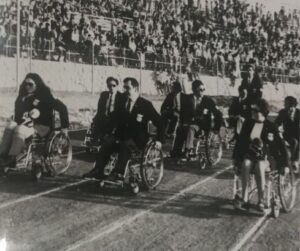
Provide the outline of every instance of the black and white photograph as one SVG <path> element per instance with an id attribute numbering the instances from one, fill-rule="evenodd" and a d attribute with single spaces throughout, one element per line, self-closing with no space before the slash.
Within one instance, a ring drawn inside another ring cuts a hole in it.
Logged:
<path id="1" fill-rule="evenodd" d="M 300 250 L 300 171 L 299 167 L 300 137 L 300 0 L 0 0 L 0 251 L 295 251 Z"/>

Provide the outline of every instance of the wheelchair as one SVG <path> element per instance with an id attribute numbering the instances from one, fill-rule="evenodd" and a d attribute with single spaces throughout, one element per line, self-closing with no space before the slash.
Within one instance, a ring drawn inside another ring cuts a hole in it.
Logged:
<path id="1" fill-rule="evenodd" d="M 211 130 L 207 132 L 201 129 L 200 132 L 195 135 L 193 152 L 191 157 L 189 160 L 193 161 L 198 160 L 200 164 L 200 169 L 204 169 L 207 167 L 212 167 L 219 163 L 222 158 L 223 152 L 223 141 L 221 133 L 216 134 L 211 131 Z M 181 161 L 179 161 L 178 164 L 181 164 Z"/>
<path id="2" fill-rule="evenodd" d="M 72 146 L 69 137 L 65 133 L 61 132 L 59 128 L 56 128 L 43 138 L 36 133 L 35 133 L 29 138 L 25 142 L 26 146 L 23 152 L 17 156 L 16 162 L 17 163 L 15 168 L 4 167 L 4 174 L 7 176 L 11 172 L 30 172 L 33 179 L 37 181 L 42 177 L 42 174 L 47 174 L 52 177 L 59 175 L 67 171 L 69 167 L 72 160 Z"/>
<path id="3" fill-rule="evenodd" d="M 139 193 L 141 187 L 142 187 L 149 191 L 155 189 L 160 183 L 163 177 L 164 170 L 163 153 L 161 149 L 157 147 L 154 141 L 149 141 L 144 150 L 145 151 L 133 150 L 131 159 L 127 161 L 124 174 L 121 180 L 115 180 L 110 178 L 103 180 L 99 180 L 101 189 L 107 185 L 119 186 L 123 188 L 128 188 L 134 194 Z M 109 177 L 116 165 L 118 157 L 118 154 L 115 153 L 111 155 L 110 159 L 104 169 L 104 174 Z"/>
<path id="4" fill-rule="evenodd" d="M 286 213 L 290 212 L 293 208 L 295 204 L 297 193 L 293 169 L 290 165 L 287 170 L 284 174 L 280 174 L 279 171 L 274 168 L 275 164 L 275 160 L 270 160 L 270 170 L 266 170 L 266 179 L 265 196 L 264 200 L 266 205 L 265 214 L 269 214 L 276 218 L 280 215 L 280 207 Z M 237 206 L 237 199 L 241 197 L 242 188 L 240 179 L 239 174 L 236 167 L 234 167 L 233 190 L 233 202 L 235 209 Z M 249 179 L 249 185 L 248 200 L 250 201 L 256 196 L 257 190 L 254 174 L 255 173 L 251 173 Z"/>

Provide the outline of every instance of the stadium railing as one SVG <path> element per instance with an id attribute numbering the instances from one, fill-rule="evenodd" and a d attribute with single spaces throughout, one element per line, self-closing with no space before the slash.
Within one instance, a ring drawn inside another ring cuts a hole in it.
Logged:
<path id="1" fill-rule="evenodd" d="M 175 72 L 178 74 L 186 73 L 195 76 L 198 74 L 205 74 L 213 76 L 226 77 L 232 78 L 232 70 L 229 62 L 220 61 L 218 57 L 213 58 L 209 58 L 189 56 L 172 56 L 150 52 L 134 52 L 129 49 L 99 45 L 95 45 L 78 50 L 70 47 L 66 47 L 61 50 L 55 45 L 55 41 L 46 39 L 37 41 L 32 37 L 24 37 L 21 39 L 20 52 L 21 58 L 28 58 L 31 60 L 37 59 L 41 60 L 56 61 L 63 60 L 67 62 L 90 64 L 94 65 L 121 66 L 128 68 L 132 68 L 144 70 Z M 293 71 L 288 69 L 269 66 L 259 66 L 262 71 L 262 76 L 263 80 L 275 83 L 289 83 L 300 84 L 300 72 L 296 70 Z M 7 57 L 15 57 L 16 53 L 16 36 L 10 35 L 5 43 L 0 44 L 0 53 Z M 245 72 L 249 64 L 241 62 L 239 71 L 241 75 Z"/>

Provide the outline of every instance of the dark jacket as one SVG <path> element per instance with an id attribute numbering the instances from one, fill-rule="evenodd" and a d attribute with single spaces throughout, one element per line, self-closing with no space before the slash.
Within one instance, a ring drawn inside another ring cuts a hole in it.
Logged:
<path id="1" fill-rule="evenodd" d="M 176 107 L 176 103 L 175 99 L 177 95 L 177 94 L 182 96 L 181 94 L 173 92 L 172 92 L 168 94 L 162 104 L 161 109 L 161 114 L 172 112 L 173 112 L 177 110 L 175 109 L 179 107 Z M 177 112 L 179 112 L 178 110 Z"/>
<path id="2" fill-rule="evenodd" d="M 116 129 L 119 117 L 119 115 L 121 108 L 121 102 L 123 95 L 122 93 L 118 92 L 116 94 L 114 102 L 114 111 L 107 116 L 106 113 L 106 107 L 109 96 L 109 91 L 105 91 L 100 94 L 99 102 L 98 100 L 97 112 L 93 120 L 93 126 L 94 130 L 93 131 L 94 135 L 100 135 L 98 134 L 104 135 L 108 133 L 109 134 L 115 129 Z"/>
<path id="3" fill-rule="evenodd" d="M 61 101 L 50 96 L 46 99 L 45 99 L 37 93 L 32 95 L 26 96 L 19 96 L 15 102 L 15 110 L 14 119 L 17 124 L 21 124 L 24 120 L 24 116 L 28 115 L 31 110 L 35 109 L 39 110 L 40 114 L 39 118 L 33 119 L 34 124 L 39 124 L 47 126 L 54 129 L 54 124 L 55 120 L 54 116 L 54 111 L 60 112 L 59 113 L 62 128 L 69 128 L 69 121 L 67 108 Z"/>
<path id="4" fill-rule="evenodd" d="M 282 138 L 280 137 L 278 129 L 275 124 L 268 120 L 263 121 L 263 128 L 261 134 L 261 139 L 263 143 L 265 149 L 269 156 L 273 156 L 275 160 L 276 160 L 280 167 L 287 166 L 288 164 L 288 153 L 284 142 Z M 238 160 L 243 160 L 246 156 L 249 150 L 251 142 L 250 136 L 253 128 L 255 124 L 255 120 L 249 119 L 244 122 L 240 135 L 239 134 L 237 138 L 236 144 L 233 151 L 233 159 Z"/>
<path id="5" fill-rule="evenodd" d="M 213 100 L 207 96 L 203 96 L 201 103 L 197 107 L 197 109 L 194 108 L 194 94 L 191 94 L 183 96 L 181 104 L 180 117 L 180 122 L 183 124 L 195 124 L 200 126 L 203 130 L 207 131 L 211 129 L 219 130 L 221 126 L 222 122 L 222 113 L 217 109 L 215 104 Z M 213 115 L 213 120 L 211 119 Z"/>
<path id="6" fill-rule="evenodd" d="M 241 116 L 246 119 L 250 119 L 251 117 L 251 105 L 248 99 L 242 100 L 240 102 L 239 97 L 234 97 L 228 111 L 229 116 Z"/>
<path id="7" fill-rule="evenodd" d="M 242 81 L 241 86 L 242 86 L 247 89 L 248 94 L 248 98 L 251 103 L 254 103 L 256 99 L 261 98 L 262 98 L 262 95 L 263 83 L 259 76 L 256 74 L 255 74 L 251 82 L 248 77 L 244 78 Z"/>
<path id="8" fill-rule="evenodd" d="M 294 138 L 298 140 L 299 140 L 300 134 L 299 136 L 300 122 L 300 110 L 298 109 L 296 109 L 294 117 L 294 121 L 293 119 L 292 121 L 289 115 L 288 110 L 284 109 L 281 109 L 279 113 L 276 119 L 275 118 L 275 123 L 279 126 L 283 125 L 284 132 L 283 134 L 284 138 Z"/>
<path id="9" fill-rule="evenodd" d="M 126 110 L 127 99 L 123 99 L 121 111 L 120 116 L 120 122 L 117 128 L 116 135 L 118 139 L 122 141 L 132 139 L 140 149 L 144 148 L 147 143 L 149 139 L 148 124 L 150 120 L 157 130 L 157 134 L 155 140 L 163 142 L 163 138 L 164 132 L 163 123 L 161 117 L 157 112 L 153 106 L 151 102 L 139 96 L 129 114 Z"/>

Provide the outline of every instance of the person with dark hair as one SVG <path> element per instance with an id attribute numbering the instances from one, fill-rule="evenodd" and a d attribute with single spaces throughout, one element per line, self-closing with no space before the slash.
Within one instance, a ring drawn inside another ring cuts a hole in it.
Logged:
<path id="1" fill-rule="evenodd" d="M 126 165 L 131 156 L 131 150 L 133 146 L 143 151 L 150 138 L 148 129 L 150 121 L 158 129 L 154 139 L 158 148 L 161 148 L 164 136 L 164 132 L 162 119 L 153 106 L 151 102 L 139 96 L 139 82 L 134 78 L 124 78 L 124 99 L 122 99 L 121 108 L 119 115 L 120 117 L 114 137 L 111 138 L 104 142 L 97 156 L 95 168 L 83 176 L 86 177 L 96 177 L 100 179 L 104 179 L 107 177 L 104 173 L 104 169 L 109 160 L 110 156 L 116 151 L 118 154 L 118 160 L 116 164 L 116 167 L 113 171 L 117 179 L 123 179 Z"/>
<path id="2" fill-rule="evenodd" d="M 16 163 L 16 156 L 21 153 L 25 146 L 25 140 L 34 134 L 35 132 L 42 137 L 47 136 L 54 126 L 54 110 L 58 110 L 60 117 L 62 130 L 66 133 L 69 126 L 68 112 L 66 106 L 59 100 L 53 97 L 50 90 L 39 75 L 35 73 L 28 73 L 25 78 L 19 89 L 19 93 L 15 103 L 15 109 L 14 118 L 5 129 L 0 146 L 0 154 L 2 158 L 2 165 L 4 166 L 15 167 Z"/>
<path id="3" fill-rule="evenodd" d="M 182 149 L 185 141 L 185 158 L 181 159 L 184 161 L 189 160 L 193 153 L 194 143 L 194 139 L 195 135 L 202 131 L 207 134 L 211 129 L 216 133 L 218 133 L 220 129 L 222 121 L 222 113 L 217 109 L 215 104 L 213 100 L 207 96 L 204 95 L 205 88 L 203 83 L 199 80 L 195 80 L 192 84 L 192 88 L 193 94 L 186 95 L 182 99 L 180 114 L 179 125 L 176 132 L 176 136 L 171 154 L 171 156 L 176 157 L 182 156 Z"/>
<path id="4" fill-rule="evenodd" d="M 180 108 L 181 101 L 182 97 L 182 92 L 181 94 L 182 89 L 181 84 L 176 81 L 172 83 L 171 91 L 166 97 L 162 104 L 161 109 L 161 113 L 164 123 L 164 128 L 167 129 L 167 137 L 171 138 L 173 135 L 178 121 Z"/>
<path id="5" fill-rule="evenodd" d="M 97 112 L 93 119 L 92 126 L 92 133 L 91 137 L 94 142 L 99 140 L 103 140 L 104 136 L 112 134 L 115 129 L 116 129 L 117 123 L 119 116 L 121 101 L 122 97 L 122 93 L 118 91 L 119 81 L 112 77 L 108 77 L 106 81 L 108 91 L 103 91 L 100 96 L 98 103 Z"/>
<path id="6" fill-rule="evenodd" d="M 233 152 L 233 158 L 235 167 L 241 172 L 242 190 L 242 198 L 236 198 L 237 202 L 240 202 L 240 208 L 245 209 L 249 207 L 248 195 L 249 191 L 249 177 L 252 171 L 254 171 L 258 192 L 258 205 L 257 209 L 260 211 L 264 211 L 265 205 L 264 201 L 265 177 L 265 172 L 269 169 L 272 163 L 272 168 L 277 168 L 280 172 L 284 172 L 286 167 L 288 166 L 288 153 L 284 142 L 280 136 L 278 129 L 275 124 L 268 120 L 267 118 L 269 111 L 269 104 L 263 99 L 256 99 L 254 104 L 251 107 L 251 119 L 246 119 L 239 135 L 238 136 Z"/>
<path id="7" fill-rule="evenodd" d="M 254 70 L 254 68 L 251 64 L 248 68 L 247 73 L 243 79 L 241 85 L 242 87 L 247 89 L 248 95 L 248 101 L 249 99 L 250 103 L 254 103 L 256 99 L 262 98 L 262 95 L 263 83 L 259 75 L 260 69 L 258 69 Z"/>
<path id="8" fill-rule="evenodd" d="M 248 92 L 247 88 L 243 86 L 239 86 L 238 91 L 239 95 L 238 97 L 234 97 L 228 111 L 229 117 L 229 126 L 233 128 L 235 128 L 235 134 L 239 132 L 243 123 L 245 119 L 250 119 L 251 117 L 251 105 L 248 98 Z"/>
<path id="9" fill-rule="evenodd" d="M 300 111 L 297 107 L 298 102 L 296 98 L 292 96 L 287 96 L 284 101 L 284 104 L 285 108 L 279 111 L 279 113 L 276 119 L 275 118 L 275 123 L 279 126 L 283 126 L 283 137 L 288 143 L 290 147 L 291 151 L 291 158 L 292 164 L 296 170 L 294 171 L 298 171 L 299 167 L 299 140 L 300 134 L 299 136 L 300 116 Z"/>

